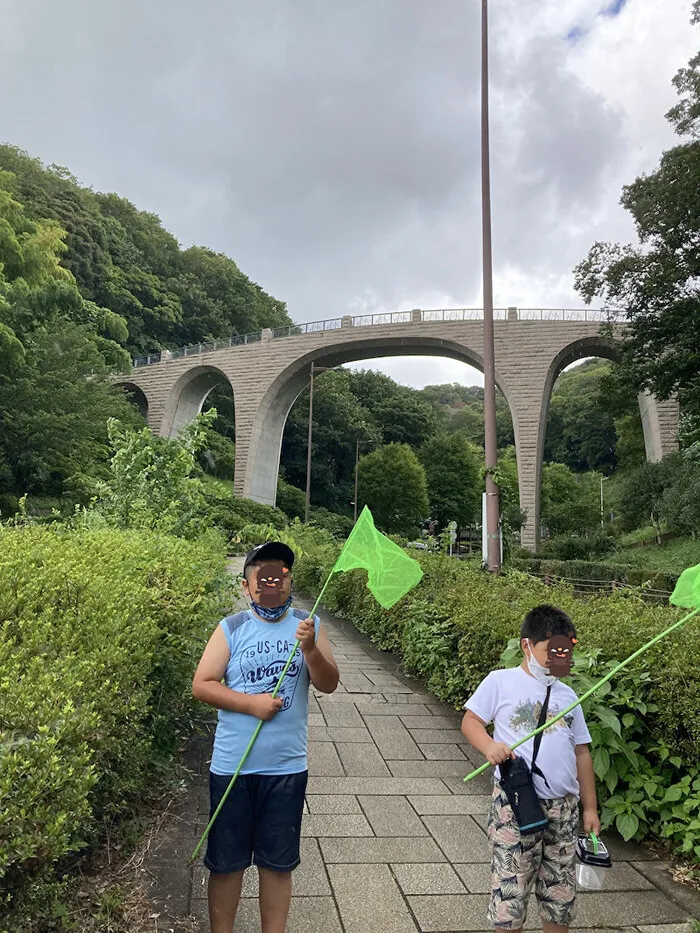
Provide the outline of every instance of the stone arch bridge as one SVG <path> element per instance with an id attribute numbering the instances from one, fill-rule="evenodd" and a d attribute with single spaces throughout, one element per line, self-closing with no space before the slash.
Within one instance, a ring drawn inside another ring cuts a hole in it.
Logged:
<path id="1" fill-rule="evenodd" d="M 394 355 L 431 355 L 459 360 L 483 371 L 483 316 L 481 310 L 459 309 L 455 310 L 398 312 L 343 318 L 271 330 L 187 348 L 134 361 L 133 373 L 117 380 L 132 390 L 155 435 L 174 438 L 199 412 L 208 394 L 220 383 L 229 383 L 233 388 L 236 432 L 235 493 L 274 506 L 283 430 L 291 406 L 308 383 L 311 363 L 332 367 L 351 362 Z M 509 309 L 495 311 L 495 359 L 497 384 L 508 402 L 514 423 L 521 507 L 528 517 L 522 533 L 522 546 L 533 548 L 538 544 L 540 520 L 540 485 L 547 413 L 551 392 L 556 378 L 567 365 L 586 357 L 616 358 L 623 326 L 604 312 Z M 648 460 L 657 460 L 677 448 L 678 407 L 674 400 L 662 402 L 645 393 L 639 397 Z"/>

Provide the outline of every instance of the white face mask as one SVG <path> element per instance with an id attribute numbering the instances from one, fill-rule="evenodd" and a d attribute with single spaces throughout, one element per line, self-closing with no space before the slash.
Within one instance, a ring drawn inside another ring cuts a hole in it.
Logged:
<path id="1" fill-rule="evenodd" d="M 529 649 L 529 654 L 527 658 L 528 667 L 530 672 L 535 679 L 547 686 L 551 686 L 556 681 L 556 677 L 550 673 L 548 669 L 540 664 L 534 655 L 533 649 L 529 639 L 526 639 L 527 645 Z"/>

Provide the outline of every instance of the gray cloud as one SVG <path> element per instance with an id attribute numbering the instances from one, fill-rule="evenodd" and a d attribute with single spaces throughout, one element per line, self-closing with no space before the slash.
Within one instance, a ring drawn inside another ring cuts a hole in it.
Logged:
<path id="1" fill-rule="evenodd" d="M 66 164 L 85 184 L 126 195 L 140 207 L 155 211 L 186 246 L 195 241 L 229 253 L 250 276 L 287 303 L 295 320 L 312 320 L 366 309 L 478 303 L 481 289 L 479 173 L 479 4 L 453 0 L 357 0 L 348 4 L 319 0 L 268 0 L 264 3 L 172 0 L 64 0 L 62 4 L 0 0 L 4 31 L 0 34 L 1 134 L 45 160 Z M 610 196 L 607 179 L 628 148 L 621 111 L 570 68 L 571 47 L 564 37 L 588 2 L 575 2 L 571 20 L 555 35 L 548 21 L 552 0 L 493 0 L 493 182 L 497 304 L 572 304 L 570 270 L 593 240 L 587 226 L 593 207 Z M 412 362 L 406 380 L 416 377 Z"/>

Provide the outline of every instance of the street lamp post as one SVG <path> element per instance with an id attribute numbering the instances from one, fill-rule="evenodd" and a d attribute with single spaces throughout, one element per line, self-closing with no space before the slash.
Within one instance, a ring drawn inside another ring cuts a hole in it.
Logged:
<path id="1" fill-rule="evenodd" d="M 604 532 L 604 495 L 603 484 L 607 477 L 601 474 L 600 479 L 600 508 L 601 528 Z"/>
<path id="2" fill-rule="evenodd" d="M 489 78 L 488 55 L 488 0 L 482 0 L 482 50 L 481 106 L 482 220 L 483 294 L 484 316 L 484 404 L 485 436 L 487 564 L 489 572 L 498 573 L 501 567 L 499 528 L 500 517 L 498 488 L 494 478 L 494 472 L 497 466 L 494 332 L 493 319 L 493 287 L 489 133 Z"/>
<path id="3" fill-rule="evenodd" d="M 354 522 L 357 523 L 358 499 L 358 486 L 359 464 L 359 434 L 356 440 L 355 480 L 354 493 Z"/>
<path id="4" fill-rule="evenodd" d="M 308 426 L 307 449 L 306 495 L 305 510 L 305 522 L 309 522 L 311 491 L 311 472 L 312 450 L 313 412 L 314 375 L 318 372 L 322 372 L 334 369 L 338 369 L 340 367 L 332 367 L 316 366 L 312 361 L 310 371 L 310 388 L 309 403 Z"/>
<path id="5" fill-rule="evenodd" d="M 310 391 L 309 402 L 308 425 L 307 452 L 306 494 L 305 509 L 305 524 L 309 521 L 311 487 L 311 470 L 312 448 L 313 412 L 314 369 L 314 364 L 312 361 L 310 371 Z"/>

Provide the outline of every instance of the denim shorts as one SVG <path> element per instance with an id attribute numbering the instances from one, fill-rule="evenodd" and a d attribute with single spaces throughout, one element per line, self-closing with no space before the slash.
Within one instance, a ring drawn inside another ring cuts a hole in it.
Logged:
<path id="1" fill-rule="evenodd" d="M 293 871 L 300 863 L 300 843 L 301 825 L 308 771 L 282 775 L 247 774 L 239 775 L 210 831 L 204 865 L 214 874 L 226 874 L 244 870 L 252 864 L 262 868 L 282 872 Z M 220 775 L 210 772 L 210 820 L 218 806 L 231 780 L 232 775 Z"/>

